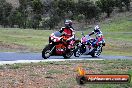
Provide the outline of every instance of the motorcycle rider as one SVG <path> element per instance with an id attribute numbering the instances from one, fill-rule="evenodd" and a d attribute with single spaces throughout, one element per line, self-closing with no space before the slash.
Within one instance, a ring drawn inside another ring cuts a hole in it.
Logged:
<path id="1" fill-rule="evenodd" d="M 96 39 L 95 40 L 92 44 L 93 47 L 98 46 L 99 41 L 98 36 L 102 35 L 102 38 L 103 36 L 103 35 L 101 31 L 99 26 L 97 24 L 94 28 L 94 32 L 93 30 L 92 32 L 88 34 L 90 36 L 94 34 L 96 35 Z M 102 41 L 103 42 L 103 46 L 105 46 L 105 42 L 104 37 Z"/>
<path id="2" fill-rule="evenodd" d="M 61 34 L 63 32 L 68 39 L 66 40 L 74 39 L 75 37 L 75 31 L 73 27 L 72 26 L 72 21 L 70 20 L 65 20 L 64 25 L 65 23 L 65 27 L 62 27 L 59 31 Z"/>
<path id="3" fill-rule="evenodd" d="M 75 31 L 73 27 L 72 26 L 72 21 L 70 20 L 65 20 L 64 23 L 65 27 L 62 27 L 59 31 L 59 32 L 64 34 L 67 38 L 67 42 L 71 40 L 71 39 L 75 39 Z M 49 42 L 51 42 L 53 40 L 55 42 L 63 41 L 63 38 L 56 36 L 52 33 L 51 36 L 54 36 L 54 39 L 51 39 L 50 37 Z"/>

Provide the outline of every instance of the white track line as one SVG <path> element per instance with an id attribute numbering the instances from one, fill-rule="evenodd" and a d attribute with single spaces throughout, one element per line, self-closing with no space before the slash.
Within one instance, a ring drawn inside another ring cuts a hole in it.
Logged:
<path id="1" fill-rule="evenodd" d="M 23 60 L 9 61 L 0 61 L 0 65 L 9 64 L 22 63 L 32 63 L 45 62 L 52 62 L 56 61 L 54 62 L 59 61 L 74 61 L 87 60 L 105 60 L 103 59 L 47 59 L 45 60 Z"/>

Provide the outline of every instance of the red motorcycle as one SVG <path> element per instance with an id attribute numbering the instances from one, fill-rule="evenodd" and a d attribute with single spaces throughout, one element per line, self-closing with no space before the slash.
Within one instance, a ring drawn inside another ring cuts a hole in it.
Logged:
<path id="1" fill-rule="evenodd" d="M 76 42 L 75 39 L 72 39 L 68 40 L 68 37 L 65 36 L 65 34 L 63 34 L 58 31 L 53 33 L 52 33 L 49 38 L 49 44 L 45 46 L 45 47 L 42 52 L 42 57 L 45 59 L 49 58 L 51 56 L 63 56 L 66 60 L 66 58 L 70 58 L 73 54 L 73 52 L 75 48 L 76 44 L 75 46 Z"/>

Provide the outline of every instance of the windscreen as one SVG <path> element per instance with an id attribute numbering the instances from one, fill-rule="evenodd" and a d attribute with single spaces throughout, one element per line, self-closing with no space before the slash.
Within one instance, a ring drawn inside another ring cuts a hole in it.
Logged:
<path id="1" fill-rule="evenodd" d="M 57 37 L 59 37 L 63 34 L 58 31 L 56 31 L 55 33 L 54 31 L 54 35 Z"/>

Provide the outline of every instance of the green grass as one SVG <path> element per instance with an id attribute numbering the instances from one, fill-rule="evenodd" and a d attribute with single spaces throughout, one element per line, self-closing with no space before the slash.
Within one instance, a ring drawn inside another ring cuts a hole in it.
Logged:
<path id="1" fill-rule="evenodd" d="M 51 69 L 53 70 L 50 70 L 46 73 L 51 75 L 54 74 L 60 74 L 65 73 L 63 71 L 59 70 Z"/>
<path id="2" fill-rule="evenodd" d="M 9 69 L 18 69 L 22 68 L 22 64 L 14 64 L 10 66 Z"/>
<path id="3" fill-rule="evenodd" d="M 103 29 L 103 31 L 108 32 L 132 32 L 132 28 L 131 30 L 132 26 L 132 18 L 131 20 L 132 15 L 125 17 L 119 17 L 114 19 L 114 18 L 110 20 L 110 21 L 105 23 L 105 20 L 104 23 L 103 21 L 101 25 Z"/>
<path id="4" fill-rule="evenodd" d="M 48 39 L 49 34 L 53 32 L 51 31 L 42 30 L 38 30 L 24 29 L 26 30 L 22 29 L 13 29 L 7 28 L 5 29 L 1 28 L 0 31 L 0 40 L 2 43 L 11 45 L 14 44 L 22 45 L 26 47 L 28 47 L 29 50 L 33 50 L 31 49 L 35 50 L 40 51 L 44 46 L 45 45 L 49 42 L 47 41 Z"/>
<path id="5" fill-rule="evenodd" d="M 104 21 L 99 23 L 101 27 L 101 30 L 104 34 L 106 42 L 106 48 L 105 46 L 103 50 L 104 50 L 103 54 L 123 55 L 132 55 L 132 21 L 132 17 L 131 13 L 125 13 L 128 15 L 121 15 L 109 18 L 109 21 L 108 19 Z M 1 52 L 14 51 L 20 51 L 37 52 L 41 52 L 45 45 L 48 44 L 48 39 L 49 35 L 54 31 L 52 30 L 35 30 L 29 29 L 5 28 L 0 28 L 0 45 L 3 44 L 3 46 L 0 46 L 5 48 L 0 49 Z M 76 37 L 80 38 L 79 39 L 82 37 L 81 32 L 82 31 L 76 31 Z M 86 34 L 94 30 L 91 28 L 86 30 L 83 32 Z M 22 48 L 23 50 L 20 49 Z M 94 37 L 93 35 L 92 37 Z"/>

